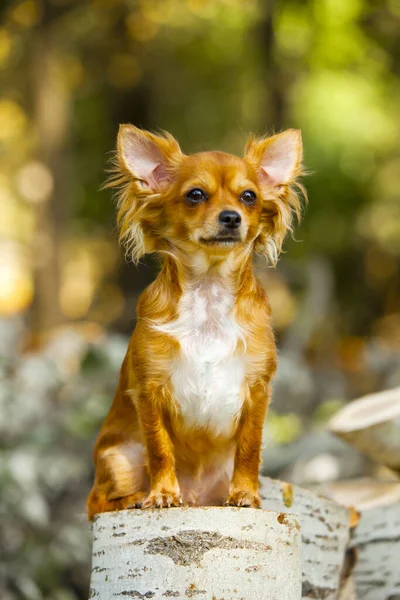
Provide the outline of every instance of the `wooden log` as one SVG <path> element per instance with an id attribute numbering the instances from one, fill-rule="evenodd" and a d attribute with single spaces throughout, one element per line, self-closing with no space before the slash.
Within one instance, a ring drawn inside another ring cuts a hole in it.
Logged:
<path id="1" fill-rule="evenodd" d="M 295 517 L 283 513 L 243 508 L 213 507 L 209 508 L 173 508 L 161 510 L 134 510 L 100 514 L 95 519 L 93 529 L 93 555 L 90 597 L 98 600 L 151 598 L 157 600 L 196 598 L 204 600 L 301 600 L 300 537 L 299 525 Z"/>
<path id="2" fill-rule="evenodd" d="M 366 396 L 347 405 L 333 417 L 328 426 L 329 430 L 375 461 L 390 468 L 400 475 L 400 387 L 379 393 Z"/>
<path id="3" fill-rule="evenodd" d="M 400 600 L 400 483 L 396 481 L 379 482 L 368 478 L 358 480 L 339 482 L 324 485 L 319 488 L 321 492 L 343 505 L 352 506 L 359 514 L 359 522 L 352 528 L 349 549 L 355 551 L 356 560 L 351 580 L 347 585 L 354 586 L 353 596 L 347 596 L 344 589 L 339 600 Z"/>
<path id="4" fill-rule="evenodd" d="M 261 487 L 260 492 L 263 508 L 280 512 L 287 511 L 295 515 L 300 522 L 302 542 L 302 599 L 336 600 L 338 593 L 346 548 L 349 540 L 349 511 L 344 507 L 329 499 L 320 496 L 306 489 L 283 482 L 261 477 Z"/>

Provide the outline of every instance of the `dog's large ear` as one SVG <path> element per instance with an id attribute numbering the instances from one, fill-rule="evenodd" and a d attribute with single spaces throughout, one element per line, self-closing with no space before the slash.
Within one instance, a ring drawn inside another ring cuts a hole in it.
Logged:
<path id="1" fill-rule="evenodd" d="M 299 130 L 289 129 L 280 134 L 269 137 L 257 139 L 253 137 L 248 141 L 245 152 L 245 159 L 256 171 L 259 185 L 262 195 L 263 206 L 261 216 L 261 230 L 256 242 L 256 251 L 263 254 L 275 265 L 287 231 L 292 229 L 293 213 L 300 219 L 301 213 L 301 203 L 297 190 L 301 190 L 305 198 L 305 192 L 301 185 L 297 182 L 297 178 L 302 174 L 302 145 L 301 134 Z"/>
<path id="2" fill-rule="evenodd" d="M 118 155 L 121 166 L 129 172 L 142 188 L 152 192 L 160 191 L 171 181 L 173 169 L 182 156 L 178 142 L 170 134 L 156 135 L 129 125 L 121 125 L 118 136 Z"/>
<path id="3" fill-rule="evenodd" d="M 145 253 L 156 251 L 158 242 L 162 223 L 163 195 L 173 181 L 176 169 L 183 157 L 178 143 L 168 132 L 158 135 L 139 129 L 132 125 L 121 125 L 118 136 L 117 151 L 111 176 L 105 186 L 117 189 L 118 222 L 120 233 L 119 240 L 126 248 L 127 254 L 136 264 Z"/>
<path id="4" fill-rule="evenodd" d="M 260 180 L 260 185 L 267 187 L 271 187 L 289 184 L 294 181 L 297 176 L 301 174 L 302 148 L 301 134 L 299 130 L 289 129 L 280 134 L 267 138 L 256 139 L 252 138 L 248 141 L 245 152 L 246 159 L 253 164 L 259 174 Z"/>

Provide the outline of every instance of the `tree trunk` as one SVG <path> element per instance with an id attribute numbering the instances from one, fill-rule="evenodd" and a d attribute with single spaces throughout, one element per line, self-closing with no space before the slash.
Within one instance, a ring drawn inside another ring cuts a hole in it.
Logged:
<path id="1" fill-rule="evenodd" d="M 53 8 L 50 2 L 47 0 L 42 3 L 42 21 L 36 32 L 31 51 L 31 87 L 34 125 L 37 137 L 37 146 L 36 157 L 50 170 L 53 180 L 53 189 L 49 199 L 37 206 L 36 217 L 36 246 L 33 250 L 36 265 L 35 276 L 34 325 L 38 330 L 45 330 L 64 321 L 59 302 L 61 259 L 61 241 L 66 230 L 69 210 L 69 179 L 67 150 L 70 121 L 71 98 L 63 77 L 57 41 L 52 30 Z"/>
<path id="2" fill-rule="evenodd" d="M 260 47 L 262 52 L 264 69 L 263 76 L 268 96 L 269 103 L 268 120 L 276 132 L 280 131 L 284 124 L 287 106 L 287 96 L 289 88 L 289 81 L 277 60 L 276 55 L 275 22 L 276 4 L 275 0 L 264 0 L 261 5 L 263 14 L 260 24 L 258 26 L 258 36 L 260 40 Z M 265 127 L 265 115 L 261 115 L 263 129 Z"/>
<path id="3" fill-rule="evenodd" d="M 100 600 L 115 598 L 151 598 L 158 600 L 169 598 L 199 598 L 206 600 L 299 600 L 301 596 L 300 537 L 298 521 L 292 516 L 268 511 L 222 507 L 206 508 L 183 508 L 145 511 L 135 510 L 104 513 L 96 517 L 93 530 L 93 558 L 90 597 Z"/>

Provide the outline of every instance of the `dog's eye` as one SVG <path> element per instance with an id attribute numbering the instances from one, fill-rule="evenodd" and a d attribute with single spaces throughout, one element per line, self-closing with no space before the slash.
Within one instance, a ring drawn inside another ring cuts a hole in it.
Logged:
<path id="1" fill-rule="evenodd" d="M 256 195 L 253 191 L 249 190 L 246 190 L 241 194 L 240 199 L 244 204 L 250 205 L 255 203 L 256 201 Z"/>
<path id="2" fill-rule="evenodd" d="M 207 197 L 204 191 L 199 188 L 195 188 L 186 193 L 186 197 L 190 202 L 195 203 L 199 203 L 205 200 L 207 200 Z"/>

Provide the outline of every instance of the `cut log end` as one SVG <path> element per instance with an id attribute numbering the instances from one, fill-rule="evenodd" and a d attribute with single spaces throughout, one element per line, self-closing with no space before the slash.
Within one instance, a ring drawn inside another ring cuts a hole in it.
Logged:
<path id="1" fill-rule="evenodd" d="M 369 395 L 349 403 L 332 418 L 330 422 L 329 427 L 332 432 L 342 433 L 358 431 L 374 425 L 395 419 L 400 418 L 400 387 Z"/>
<path id="2" fill-rule="evenodd" d="M 340 504 L 348 507 L 352 507 L 359 511 L 363 511 L 396 503 L 400 503 L 400 483 L 396 481 L 384 481 L 376 480 L 366 477 L 352 480 L 337 481 L 320 485 L 315 488 L 318 492 Z"/>
<path id="3" fill-rule="evenodd" d="M 387 466 L 398 474 L 400 473 L 400 387 L 365 397 L 350 403 L 341 410 L 329 423 L 329 430 L 346 441 L 358 450 L 380 464 Z"/>

